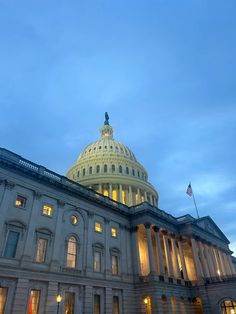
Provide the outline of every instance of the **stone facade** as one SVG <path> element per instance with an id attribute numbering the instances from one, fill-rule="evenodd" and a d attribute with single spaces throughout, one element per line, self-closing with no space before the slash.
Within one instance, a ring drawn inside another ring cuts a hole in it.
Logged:
<path id="1" fill-rule="evenodd" d="M 170 215 L 147 202 L 129 207 L 70 180 L 4 149 L 0 149 L 0 309 L 4 313 L 75 313 L 98 314 L 190 313 L 221 313 L 221 302 L 225 300 L 236 300 L 236 276 L 228 240 L 210 217 L 195 219 L 189 215 L 177 218 Z M 56 298 L 58 294 L 63 298 L 57 303 Z"/>

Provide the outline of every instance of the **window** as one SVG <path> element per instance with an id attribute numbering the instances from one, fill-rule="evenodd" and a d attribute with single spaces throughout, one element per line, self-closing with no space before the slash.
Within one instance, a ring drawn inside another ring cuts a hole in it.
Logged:
<path id="1" fill-rule="evenodd" d="M 117 236 L 117 228 L 113 227 L 111 227 L 111 236 L 116 238 Z"/>
<path id="2" fill-rule="evenodd" d="M 102 231 L 102 224 L 99 222 L 95 222 L 95 231 L 101 233 Z"/>
<path id="3" fill-rule="evenodd" d="M 232 300 L 225 300 L 225 301 L 221 303 L 221 309 L 223 314 L 226 314 L 231 313 L 229 314 L 233 313 L 232 314 L 236 313 L 236 301 Z"/>
<path id="4" fill-rule="evenodd" d="M 139 178 L 140 176 L 140 172 L 138 170 L 137 174 Z"/>
<path id="5" fill-rule="evenodd" d="M 76 245 L 77 245 L 75 237 L 71 236 L 68 241 L 67 250 L 67 267 L 75 268 L 76 266 L 76 248 L 77 250 Z"/>
<path id="6" fill-rule="evenodd" d="M 112 255 L 112 275 L 118 275 L 118 256 L 114 255 Z"/>
<path id="7" fill-rule="evenodd" d="M 6 302 L 8 289 L 6 288 L 0 287 L 0 313 L 4 313 Z"/>
<path id="8" fill-rule="evenodd" d="M 80 171 L 77 172 L 77 177 L 81 176 L 80 175 Z"/>
<path id="9" fill-rule="evenodd" d="M 122 166 L 120 164 L 119 169 L 119 173 L 122 173 Z"/>
<path id="10" fill-rule="evenodd" d="M 136 170 L 132 169 L 132 175 L 135 176 L 135 171 Z"/>
<path id="11" fill-rule="evenodd" d="M 90 166 L 89 169 L 89 174 L 92 174 L 92 166 Z"/>
<path id="12" fill-rule="evenodd" d="M 4 253 L 4 257 L 15 258 L 17 246 L 19 238 L 19 232 L 13 231 L 9 231 L 5 248 Z"/>
<path id="13" fill-rule="evenodd" d="M 129 169 L 130 168 L 126 167 L 126 174 L 129 174 Z"/>
<path id="14" fill-rule="evenodd" d="M 47 240 L 42 238 L 38 238 L 37 241 L 36 252 L 36 256 L 35 261 L 38 262 L 42 263 L 45 262 L 46 254 L 47 244 Z"/>
<path id="15" fill-rule="evenodd" d="M 64 313 L 69 314 L 74 314 L 75 300 L 75 294 L 71 292 L 65 292 L 65 306 Z"/>
<path id="16" fill-rule="evenodd" d="M 83 169 L 83 176 L 85 176 L 85 171 L 86 171 L 84 167 Z"/>
<path id="17" fill-rule="evenodd" d="M 96 167 L 96 172 L 99 173 L 100 171 L 100 166 L 98 164 Z"/>
<path id="18" fill-rule="evenodd" d="M 104 168 L 104 173 L 108 172 L 107 171 L 107 165 L 105 163 Z"/>
<path id="19" fill-rule="evenodd" d="M 97 251 L 95 251 L 94 254 L 94 271 L 97 272 L 101 272 L 101 253 Z"/>
<path id="20" fill-rule="evenodd" d="M 73 215 L 72 215 L 70 220 L 72 225 L 77 225 L 79 220 L 77 216 Z"/>
<path id="21" fill-rule="evenodd" d="M 42 214 L 47 216 L 52 217 L 53 211 L 53 206 L 48 204 L 44 204 L 42 210 Z"/>
<path id="22" fill-rule="evenodd" d="M 146 312 L 147 314 L 151 314 L 152 312 L 151 300 L 150 296 L 148 296 L 144 298 L 144 303 L 146 308 Z"/>
<path id="23" fill-rule="evenodd" d="M 18 194 L 15 201 L 15 206 L 23 208 L 27 207 L 26 206 L 26 204 L 27 198 L 23 196 Z"/>
<path id="24" fill-rule="evenodd" d="M 93 314 L 101 314 L 100 295 L 95 294 L 94 297 L 94 305 Z"/>
<path id="25" fill-rule="evenodd" d="M 40 294 L 40 290 L 38 290 L 32 289 L 30 292 L 30 296 L 28 306 L 28 314 L 38 314 L 39 312 L 39 308 Z"/>
<path id="26" fill-rule="evenodd" d="M 113 314 L 119 314 L 119 297 L 117 296 L 113 296 Z"/>
<path id="27" fill-rule="evenodd" d="M 115 165 L 112 165 L 112 173 L 116 172 L 115 171 Z"/>

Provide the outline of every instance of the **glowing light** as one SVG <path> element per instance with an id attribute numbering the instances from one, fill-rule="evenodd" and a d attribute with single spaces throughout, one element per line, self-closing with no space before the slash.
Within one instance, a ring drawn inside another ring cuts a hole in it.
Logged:
<path id="1" fill-rule="evenodd" d="M 145 304 L 148 304 L 148 298 L 145 298 L 144 301 Z"/>
<path id="2" fill-rule="evenodd" d="M 56 298 L 57 303 L 60 303 L 62 301 L 62 297 L 59 293 Z"/>
<path id="3" fill-rule="evenodd" d="M 217 273 L 220 277 L 221 274 L 219 269 L 218 268 Z"/>
<path id="4" fill-rule="evenodd" d="M 113 227 L 111 229 L 111 236 L 113 237 L 117 237 L 117 229 Z"/>
<path id="5" fill-rule="evenodd" d="M 101 233 L 102 231 L 102 224 L 98 222 L 95 222 L 95 231 L 96 231 Z"/>
<path id="6" fill-rule="evenodd" d="M 231 313 L 229 314 L 235 314 L 235 313 L 234 309 L 231 309 Z"/>

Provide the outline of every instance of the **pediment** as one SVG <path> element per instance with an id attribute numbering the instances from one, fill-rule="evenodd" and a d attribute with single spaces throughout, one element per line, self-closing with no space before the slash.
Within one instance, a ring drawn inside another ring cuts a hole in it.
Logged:
<path id="1" fill-rule="evenodd" d="M 209 216 L 207 216 L 196 220 L 194 223 L 194 224 L 215 236 L 223 240 L 229 242 L 229 241 L 224 234 L 215 223 Z"/>

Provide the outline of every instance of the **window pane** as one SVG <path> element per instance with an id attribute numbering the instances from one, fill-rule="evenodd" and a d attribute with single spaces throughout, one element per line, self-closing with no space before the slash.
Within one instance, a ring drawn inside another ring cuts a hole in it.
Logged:
<path id="1" fill-rule="evenodd" d="M 67 267 L 75 268 L 76 264 L 76 239 L 74 237 L 70 237 L 68 241 L 67 258 Z"/>
<path id="2" fill-rule="evenodd" d="M 99 272 L 101 271 L 101 253 L 99 252 L 94 252 L 94 271 Z"/>
<path id="3" fill-rule="evenodd" d="M 0 312 L 1 314 L 4 313 L 5 305 L 6 305 L 7 293 L 8 289 L 6 288 L 0 288 Z"/>
<path id="4" fill-rule="evenodd" d="M 111 236 L 113 237 L 117 237 L 117 229 L 115 227 L 111 227 Z"/>
<path id="5" fill-rule="evenodd" d="M 47 241 L 46 239 L 38 238 L 37 243 L 36 260 L 38 262 L 44 262 L 45 260 L 46 255 Z"/>
<path id="6" fill-rule="evenodd" d="M 53 212 L 53 206 L 46 204 L 44 204 L 43 207 L 43 214 L 48 216 L 52 216 Z"/>
<path id="7" fill-rule="evenodd" d="M 119 314 L 119 297 L 117 296 L 113 296 L 113 314 Z"/>
<path id="8" fill-rule="evenodd" d="M 17 195 L 15 202 L 15 205 L 19 207 L 25 208 L 26 202 L 26 197 L 20 196 L 22 195 Z"/>
<path id="9" fill-rule="evenodd" d="M 19 233 L 14 231 L 9 231 L 6 245 L 5 249 L 4 254 L 5 257 L 9 257 L 14 258 L 16 253 L 17 246 L 19 237 Z"/>
<path id="10" fill-rule="evenodd" d="M 65 292 L 65 305 L 64 314 L 74 314 L 74 308 L 75 298 L 75 294 L 70 292 Z"/>
<path id="11" fill-rule="evenodd" d="M 28 307 L 28 314 L 38 314 L 39 307 L 40 295 L 40 291 L 38 290 L 31 290 L 30 295 L 30 297 Z"/>
<path id="12" fill-rule="evenodd" d="M 102 232 L 102 224 L 98 222 L 95 222 L 95 231 L 100 232 Z"/>
<path id="13" fill-rule="evenodd" d="M 93 313 L 95 314 L 99 314 L 101 313 L 100 308 L 100 295 L 94 295 L 94 309 Z"/>

